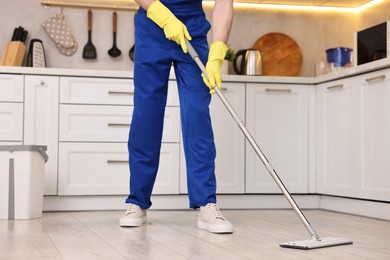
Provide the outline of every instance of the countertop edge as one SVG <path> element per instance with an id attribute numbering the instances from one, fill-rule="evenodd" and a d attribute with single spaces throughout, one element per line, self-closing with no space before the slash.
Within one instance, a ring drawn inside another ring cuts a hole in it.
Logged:
<path id="1" fill-rule="evenodd" d="M 257 76 L 235 75 L 229 75 L 223 74 L 222 77 L 223 81 L 228 82 L 262 83 L 279 84 L 277 83 L 300 84 L 314 85 L 330 81 L 349 77 L 369 72 L 387 68 L 390 68 L 390 58 L 386 58 L 380 60 L 357 66 L 344 69 L 316 77 L 294 77 L 272 76 Z M 56 68 L 40 68 L 22 67 L 0 66 L 0 74 L 16 74 L 39 75 L 68 76 L 93 77 L 118 78 L 133 78 L 133 71 L 98 70 L 78 69 Z M 175 75 L 172 71 L 170 74 L 170 79 L 175 79 Z"/>

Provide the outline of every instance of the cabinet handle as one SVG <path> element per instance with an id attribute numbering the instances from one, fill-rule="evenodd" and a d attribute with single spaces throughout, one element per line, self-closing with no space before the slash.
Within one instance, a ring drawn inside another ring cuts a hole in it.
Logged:
<path id="1" fill-rule="evenodd" d="M 224 87 L 223 88 L 222 86 L 221 91 L 228 91 L 228 88 Z"/>
<path id="2" fill-rule="evenodd" d="M 337 84 L 339 85 L 335 85 L 327 87 L 328 90 L 342 88 L 345 86 L 342 84 Z"/>
<path id="3" fill-rule="evenodd" d="M 107 160 L 107 164 L 122 164 L 123 163 L 128 164 L 128 160 Z"/>
<path id="4" fill-rule="evenodd" d="M 108 125 L 107 123 L 108 127 L 130 127 L 130 124 L 128 123 L 108 123 Z"/>
<path id="5" fill-rule="evenodd" d="M 133 92 L 117 91 L 110 91 L 109 89 L 108 94 L 111 95 L 132 95 L 135 93 Z"/>
<path id="6" fill-rule="evenodd" d="M 290 89 L 274 89 L 266 88 L 265 91 L 268 92 L 281 92 L 286 93 L 290 93 L 293 91 Z"/>
<path id="7" fill-rule="evenodd" d="M 369 82 L 377 80 L 384 80 L 386 77 L 386 75 L 380 75 L 378 76 L 377 76 L 365 79 L 366 82 Z"/>

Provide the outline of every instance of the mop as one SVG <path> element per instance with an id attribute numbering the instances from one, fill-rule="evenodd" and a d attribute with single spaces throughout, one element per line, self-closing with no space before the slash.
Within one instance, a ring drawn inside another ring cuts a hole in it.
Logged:
<path id="1" fill-rule="evenodd" d="M 225 106 L 239 127 L 268 171 L 299 218 L 306 228 L 311 237 L 311 240 L 306 240 L 282 243 L 281 242 L 280 247 L 300 249 L 310 249 L 328 247 L 341 245 L 352 244 L 352 240 L 344 238 L 338 238 L 332 237 L 320 238 L 306 218 L 276 172 L 255 141 L 231 105 L 218 87 L 214 86 L 214 90 Z M 206 70 L 198 55 L 187 39 L 186 41 L 188 52 L 199 67 L 208 80 L 208 76 Z"/>

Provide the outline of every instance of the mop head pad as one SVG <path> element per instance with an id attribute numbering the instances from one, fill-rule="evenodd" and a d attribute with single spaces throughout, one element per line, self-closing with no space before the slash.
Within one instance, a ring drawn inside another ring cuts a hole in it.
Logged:
<path id="1" fill-rule="evenodd" d="M 305 240 L 292 242 L 288 242 L 280 244 L 281 247 L 299 249 L 311 249 L 327 247 L 342 245 L 353 244 L 352 240 L 344 238 L 326 237 L 328 238 L 323 238 L 319 240 L 314 239 L 310 240 Z"/>

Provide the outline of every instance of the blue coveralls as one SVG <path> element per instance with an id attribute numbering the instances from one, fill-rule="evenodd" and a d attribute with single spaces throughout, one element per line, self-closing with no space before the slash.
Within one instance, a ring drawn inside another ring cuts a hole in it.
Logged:
<path id="1" fill-rule="evenodd" d="M 191 208 L 195 208 L 216 202 L 216 195 L 215 162 L 216 153 L 209 109 L 211 98 L 209 91 L 202 79 L 200 70 L 188 54 L 183 52 L 180 45 L 173 41 L 167 39 L 162 29 L 146 16 L 146 11 L 140 8 L 135 17 L 135 45 L 134 83 L 135 87 L 134 100 L 134 109 L 128 141 L 130 176 L 130 193 L 125 203 L 133 203 L 144 209 L 149 208 L 152 204 L 150 199 L 159 164 L 165 106 L 166 104 L 168 80 L 171 66 L 173 62 L 177 80 L 180 103 L 183 143 L 186 159 L 188 194 Z M 203 63 L 206 64 L 208 55 L 207 33 L 210 29 L 210 23 L 206 20 L 201 0 L 160 0 L 180 20 L 185 24 L 192 38 L 191 42 Z"/>

